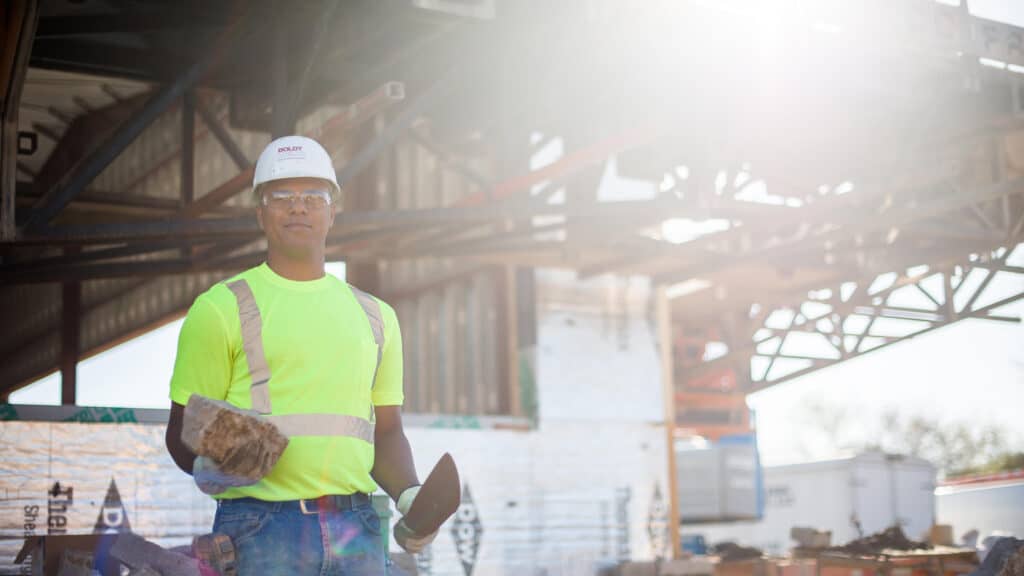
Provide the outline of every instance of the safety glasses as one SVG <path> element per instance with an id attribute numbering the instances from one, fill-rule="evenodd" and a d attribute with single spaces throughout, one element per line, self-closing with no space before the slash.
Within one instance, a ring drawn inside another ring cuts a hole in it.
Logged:
<path id="1" fill-rule="evenodd" d="M 261 205 L 275 209 L 290 209 L 296 201 L 301 201 L 304 206 L 310 210 L 320 210 L 325 208 L 332 203 L 330 191 L 323 189 L 310 189 L 299 192 L 285 189 L 280 189 L 264 193 L 261 199 Z"/>

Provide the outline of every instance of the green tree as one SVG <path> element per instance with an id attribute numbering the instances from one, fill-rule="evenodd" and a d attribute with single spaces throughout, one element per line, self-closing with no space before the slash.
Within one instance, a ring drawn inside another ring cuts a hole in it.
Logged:
<path id="1" fill-rule="evenodd" d="M 876 423 L 866 422 L 843 407 L 817 401 L 806 404 L 808 426 L 816 438 L 829 444 L 836 450 L 851 452 L 874 451 L 915 456 L 931 461 L 945 477 L 969 474 L 985 474 L 1024 468 L 1024 452 L 1010 450 L 1008 432 L 991 425 L 979 426 L 963 422 L 950 422 L 919 415 L 908 416 L 892 409 L 884 412 Z"/>

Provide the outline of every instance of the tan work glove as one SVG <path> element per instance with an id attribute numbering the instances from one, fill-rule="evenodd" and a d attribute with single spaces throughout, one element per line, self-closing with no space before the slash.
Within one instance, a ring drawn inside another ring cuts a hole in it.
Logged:
<path id="1" fill-rule="evenodd" d="M 396 505 L 403 518 L 396 525 L 394 529 L 395 540 L 403 549 L 412 554 L 416 554 L 420 552 L 433 541 L 437 534 L 437 530 L 427 535 L 416 534 L 404 523 L 404 517 L 410 509 L 414 500 L 420 489 L 420 485 L 415 485 L 404 490 L 397 501 Z"/>
<path id="2" fill-rule="evenodd" d="M 226 473 L 210 458 L 203 456 L 198 456 L 195 460 L 193 466 L 193 479 L 199 489 L 203 492 L 210 495 L 217 495 L 232 487 L 241 487 L 253 485 L 260 480 Z"/>

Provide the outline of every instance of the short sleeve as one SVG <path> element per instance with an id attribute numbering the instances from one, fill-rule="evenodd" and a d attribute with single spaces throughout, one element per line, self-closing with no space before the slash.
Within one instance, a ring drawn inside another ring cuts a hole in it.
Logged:
<path id="1" fill-rule="evenodd" d="M 372 401 L 375 406 L 387 406 L 400 405 L 404 402 L 403 383 L 403 350 L 400 327 L 397 316 L 392 308 L 384 302 L 380 302 L 384 325 L 384 344 L 381 363 L 377 375 L 372 395 Z"/>
<path id="2" fill-rule="evenodd" d="M 233 360 L 227 326 L 223 316 L 205 294 L 198 297 L 188 312 L 181 329 L 170 387 L 170 399 L 177 404 L 185 405 L 192 393 L 215 399 L 226 399 L 232 375 Z"/>

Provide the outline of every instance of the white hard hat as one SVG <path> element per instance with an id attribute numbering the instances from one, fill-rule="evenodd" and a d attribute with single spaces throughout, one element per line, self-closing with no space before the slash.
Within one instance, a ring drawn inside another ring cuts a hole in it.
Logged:
<path id="1" fill-rule="evenodd" d="M 333 185 L 333 195 L 337 196 L 340 190 L 332 160 L 324 148 L 313 139 L 301 136 L 292 135 L 279 138 L 269 143 L 259 156 L 254 172 L 253 187 L 254 191 L 261 184 L 282 179 L 307 177 L 325 179 Z"/>

